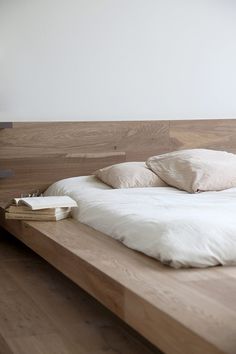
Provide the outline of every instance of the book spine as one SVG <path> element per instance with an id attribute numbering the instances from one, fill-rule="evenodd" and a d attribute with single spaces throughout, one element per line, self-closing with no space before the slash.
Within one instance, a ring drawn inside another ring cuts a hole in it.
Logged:
<path id="1" fill-rule="evenodd" d="M 56 220 L 56 216 L 46 216 L 28 215 L 22 214 L 6 213 L 5 215 L 5 219 L 20 220 L 39 220 L 44 221 L 42 220 L 51 221 Z"/>
<path id="2" fill-rule="evenodd" d="M 19 214 L 9 213 L 5 213 L 5 219 L 20 220 L 25 220 L 50 221 L 54 221 L 58 220 L 63 219 L 69 216 L 71 214 L 68 212 L 64 213 L 63 213 L 56 215 L 43 215 Z"/>
<path id="3" fill-rule="evenodd" d="M 5 210 L 8 211 L 6 212 L 18 214 L 37 215 L 56 215 L 57 213 L 68 212 L 70 211 L 70 208 L 57 208 L 37 210 L 32 210 L 27 207 L 15 206 L 11 206 Z"/>

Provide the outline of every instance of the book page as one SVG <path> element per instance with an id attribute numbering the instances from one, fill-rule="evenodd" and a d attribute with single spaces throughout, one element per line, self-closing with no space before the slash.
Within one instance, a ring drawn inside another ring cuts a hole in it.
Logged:
<path id="1" fill-rule="evenodd" d="M 77 203 L 71 198 L 68 196 L 48 196 L 44 197 L 34 197 L 18 198 L 14 198 L 14 202 L 18 205 L 26 205 L 28 206 L 33 210 L 61 207 L 77 207 Z"/>

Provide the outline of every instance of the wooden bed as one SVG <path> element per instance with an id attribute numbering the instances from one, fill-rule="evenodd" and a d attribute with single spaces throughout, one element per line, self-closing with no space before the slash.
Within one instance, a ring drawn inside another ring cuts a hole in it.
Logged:
<path id="1" fill-rule="evenodd" d="M 236 267 L 218 267 L 200 270 L 196 269 L 176 270 L 163 266 L 159 262 L 127 248 L 109 237 L 74 220 L 68 219 L 58 222 L 22 222 L 4 219 L 4 204 L 11 197 L 24 192 L 31 192 L 38 189 L 42 190 L 55 181 L 66 177 L 90 174 L 95 169 L 112 163 L 124 161 L 145 160 L 148 156 L 180 148 L 203 147 L 222 149 L 236 152 L 236 120 L 213 120 L 209 121 L 113 122 L 69 123 L 20 123 L 13 125 L 13 129 L 0 129 L 0 167 L 13 172 L 13 176 L 0 180 L 1 212 L 0 225 L 10 232 L 88 292 L 165 353 L 191 354 L 236 353 Z"/>

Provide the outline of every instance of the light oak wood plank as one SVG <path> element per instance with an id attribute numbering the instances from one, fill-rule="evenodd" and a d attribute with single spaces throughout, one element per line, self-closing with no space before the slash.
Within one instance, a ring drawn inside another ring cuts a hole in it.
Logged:
<path id="1" fill-rule="evenodd" d="M 234 277 L 232 277 L 226 273 L 225 276 L 221 276 L 219 280 L 214 279 L 196 280 L 198 281 L 189 282 L 189 286 L 201 293 L 205 295 L 209 298 L 213 298 L 219 303 L 224 305 L 228 309 L 234 313 L 236 313 L 236 303 L 235 299 L 236 295 L 236 282 L 235 280 L 236 272 L 234 272 Z M 218 285 L 220 281 L 220 286 Z"/>
<path id="2" fill-rule="evenodd" d="M 218 299 L 199 291 L 191 286 L 191 282 L 186 281 L 184 274 L 181 281 L 181 275 L 176 278 L 177 270 L 169 270 L 165 272 L 166 268 L 156 261 L 129 249 L 109 237 L 73 220 L 65 220 L 55 223 L 41 222 L 24 222 L 19 238 L 66 275 L 83 288 L 116 314 L 166 353 L 210 353 L 233 353 L 236 346 L 236 329 L 234 325 L 236 321 L 236 314 Z M 210 271 L 214 274 L 214 268 Z M 220 278 L 216 280 L 220 282 Z"/>
<path id="3" fill-rule="evenodd" d="M 29 354 L 27 353 L 36 354 L 74 354 L 78 353 L 79 354 L 83 354 L 82 349 L 77 348 L 77 352 L 75 351 L 69 351 L 60 335 L 56 333 L 39 335 L 32 336 L 16 337 L 8 339 L 8 345 L 14 354 Z"/>
<path id="4" fill-rule="evenodd" d="M 54 328 L 47 315 L 37 307 L 33 300 L 23 291 L 19 287 L 16 291 L 6 291 L 4 292 L 1 288 L 0 315 L 0 322 L 1 334 L 5 337 L 15 337 L 29 335 L 43 334 L 47 334 L 53 332 Z"/>
<path id="5" fill-rule="evenodd" d="M 8 169 L 13 171 L 13 176 L 1 179 L 0 188 L 0 198 L 6 200 L 14 196 L 18 196 L 22 193 L 31 193 L 37 190 L 43 190 L 57 180 L 70 177 L 91 174 L 97 169 L 113 164 L 126 161 L 144 161 L 151 155 L 168 151 L 169 147 L 169 123 L 165 121 L 127 122 L 72 122 L 62 123 L 58 122 L 48 123 L 13 123 L 13 129 L 0 129 L 0 163 L 1 169 Z"/>
<path id="6" fill-rule="evenodd" d="M 70 220 L 55 223 L 5 222 L 2 214 L 0 223 L 17 237 L 91 294 L 121 318 L 136 329 L 153 343 L 168 353 L 199 354 L 235 353 L 236 343 L 236 335 L 234 323 L 236 322 L 235 301 L 230 294 L 235 292 L 233 281 L 236 276 L 235 268 L 231 267 L 222 269 L 218 267 L 204 270 L 171 270 L 146 257 L 127 249 L 113 240 L 85 226 Z M 0 181 L 0 204 L 6 198 L 24 192 L 31 192 L 37 189 L 44 189 L 56 180 L 77 175 L 90 174 L 96 168 L 123 161 L 139 161 L 156 154 L 178 149 L 203 147 L 236 152 L 236 120 L 202 120 L 200 121 L 103 122 L 35 123 L 15 123 L 12 129 L 0 130 L 0 166 L 15 170 L 15 176 Z M 4 247 L 2 253 L 4 262 L 0 263 L 4 286 L 14 295 L 14 281 L 20 286 L 13 274 L 17 273 L 21 279 L 24 271 L 19 265 L 19 272 L 1 265 L 13 263 L 18 256 L 16 249 L 12 259 Z M 76 341 L 77 324 L 72 323 L 74 317 L 65 302 L 69 315 L 61 314 L 66 322 L 71 320 L 72 329 L 65 336 L 64 346 L 71 350 Z M 14 341 L 16 349 L 33 342 L 37 348 L 38 337 L 46 333 L 27 333 Z M 228 292 L 223 300 L 223 292 L 217 291 L 216 283 Z M 56 338 L 63 328 L 58 328 L 49 335 Z M 45 301 L 45 308 L 54 308 L 53 304 Z M 58 323 L 58 318 L 50 315 L 50 321 Z M 101 351 L 99 343 L 98 348 L 92 347 L 93 353 Z M 8 333 L 17 332 L 17 328 L 8 328 Z M 9 282 L 4 272 L 8 272 L 13 283 Z M 30 283 L 22 280 L 28 290 Z M 7 303 L 0 309 L 3 315 Z M 42 292 L 37 287 L 39 296 L 43 296 Z M 16 320 L 16 327 L 21 317 Z M 13 317 L 18 315 L 13 312 Z M 39 350 L 44 350 L 38 345 Z"/>
<path id="7" fill-rule="evenodd" d="M 30 193 L 38 189 L 44 189 L 57 180 L 74 176 L 90 174 L 97 168 L 124 161 L 145 161 L 148 157 L 173 150 L 188 148 L 211 148 L 236 152 L 236 120 L 189 120 L 184 121 L 163 121 L 83 122 L 22 123 L 13 123 L 13 129 L 0 129 L 0 163 L 1 169 L 10 169 L 15 173 L 12 177 L 1 179 L 0 188 L 0 198 L 8 199 L 13 195 L 19 195 L 19 193 Z"/>
<path id="8" fill-rule="evenodd" d="M 174 150 L 196 148 L 206 148 L 220 150 L 225 150 L 231 152 L 236 152 L 236 120 L 187 120 L 185 121 L 170 121 L 170 150 Z"/>
<path id="9" fill-rule="evenodd" d="M 135 333 L 124 326 L 106 309 L 90 297 L 86 293 L 40 258 L 28 249 L 31 258 L 25 259 L 21 257 L 11 257 L 1 263 L 0 274 L 0 354 L 43 354 L 47 353 L 78 354 L 93 354 L 97 353 L 104 354 L 153 354 L 158 352 Z M 1 244 L 13 244 L 2 238 Z M 25 253 L 25 248 L 19 245 L 19 254 L 21 248 Z"/>
<path id="10" fill-rule="evenodd" d="M 0 187 L 0 197 L 3 199 L 8 199 L 19 196 L 23 193 L 31 193 L 38 190 L 41 192 L 45 190 L 49 185 L 56 181 L 64 178 L 73 177 L 81 175 L 91 175 L 97 168 L 125 161 L 125 153 L 121 152 L 112 153 L 77 154 L 60 155 L 36 158 L 34 157 L 20 158 L 19 157 L 0 160 L 0 165 L 2 164 L 6 168 L 14 171 L 14 176 L 1 180 Z"/>
<path id="11" fill-rule="evenodd" d="M 29 148 L 34 147 L 45 151 L 45 146 L 49 149 L 54 149 L 54 154 L 58 148 L 65 152 L 67 148 L 73 148 L 75 152 L 95 152 L 118 151 L 125 151 L 128 159 L 145 158 L 151 152 L 160 152 L 168 148 L 168 121 L 141 121 L 137 122 L 133 121 L 113 122 L 109 122 L 72 122 L 62 123 L 58 122 L 50 123 L 14 123 L 13 128 L 0 131 L 0 146 L 9 147 L 19 147 L 18 155 L 22 157 L 21 148 L 25 147 Z"/>

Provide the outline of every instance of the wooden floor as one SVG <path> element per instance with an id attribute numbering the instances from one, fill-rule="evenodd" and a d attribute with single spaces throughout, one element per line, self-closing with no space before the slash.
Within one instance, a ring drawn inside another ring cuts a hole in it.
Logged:
<path id="1" fill-rule="evenodd" d="M 22 244 L 0 228 L 0 354 L 106 354 L 148 354 L 161 353 L 118 319 L 114 315 L 67 278 Z"/>

